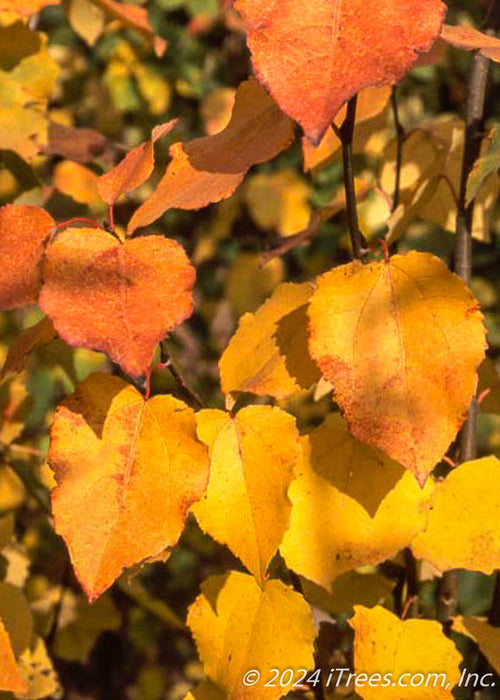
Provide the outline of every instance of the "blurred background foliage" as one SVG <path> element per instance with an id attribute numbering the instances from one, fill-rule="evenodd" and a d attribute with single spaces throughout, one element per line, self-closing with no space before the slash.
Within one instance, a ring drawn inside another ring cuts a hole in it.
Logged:
<path id="1" fill-rule="evenodd" d="M 83 215 L 104 222 L 108 214 L 96 191 L 96 177 L 109 169 L 129 150 L 149 137 L 153 125 L 179 117 L 175 131 L 156 145 L 157 166 L 151 180 L 117 204 L 114 218 L 119 226 L 125 226 L 135 208 L 151 194 L 168 161 L 168 143 L 220 132 L 230 117 L 236 86 L 250 74 L 250 62 L 238 17 L 225 0 L 150 0 L 146 11 L 156 34 L 169 42 L 163 57 L 156 56 L 149 36 L 110 17 L 88 0 L 64 0 L 61 5 L 47 6 L 26 21 L 0 2 L 0 201 L 41 205 L 60 221 Z M 58 402 L 74 390 L 75 383 L 96 370 L 115 371 L 103 355 L 69 347 L 57 340 L 34 353 L 23 373 L 0 383 L 0 559 L 0 604 L 3 616 L 10 609 L 18 650 L 27 650 L 23 664 L 31 671 L 31 697 L 66 697 L 72 699 L 178 700 L 204 676 L 184 620 L 188 606 L 195 598 L 204 577 L 242 566 L 227 550 L 203 535 L 192 518 L 168 562 L 145 566 L 131 583 L 126 577 L 92 607 L 86 603 L 74 579 L 64 546 L 52 531 L 47 494 L 53 480 L 45 462 L 50 418 Z M 243 313 L 257 309 L 281 280 L 303 281 L 351 258 L 342 205 L 309 242 L 263 264 L 262 255 L 279 241 L 306 228 L 314 211 L 342 198 L 342 169 L 339 149 L 327 149 L 327 155 L 304 149 L 299 133 L 293 146 L 270 163 L 252 169 L 234 197 L 196 212 L 170 210 L 149 229 L 181 241 L 197 267 L 196 313 L 171 338 L 171 352 L 182 375 L 209 406 L 224 407 L 218 379 L 218 360 Z M 453 248 L 453 190 L 457 185 L 461 155 L 461 122 L 472 55 L 448 48 L 434 63 L 415 67 L 397 88 L 398 113 L 406 134 L 402 183 L 403 221 L 390 224 L 400 251 L 415 249 L 433 252 L 451 263 Z M 498 176 L 494 174 L 480 203 L 474 250 L 473 289 L 484 310 L 490 347 L 481 387 L 493 389 L 482 406 L 479 424 L 479 454 L 500 453 L 500 380 L 495 368 L 500 348 L 500 210 L 498 206 Z M 357 186 L 368 190 L 360 208 L 361 227 L 368 241 L 387 231 L 395 157 L 395 125 L 388 92 L 383 106 L 358 127 L 356 153 Z M 405 562 L 399 559 L 356 573 L 357 602 L 380 601 L 397 608 Z M 483 616 L 490 608 L 492 577 L 464 572 L 460 584 L 460 613 Z M 343 614 L 335 627 L 322 623 L 318 658 L 331 665 L 349 665 L 350 635 Z M 283 405 L 296 416 L 302 430 L 319 423 L 331 406 L 331 397 L 302 391 Z M 4 360 L 12 340 L 42 317 L 36 306 L 0 316 L 0 360 Z M 468 22 L 480 27 L 487 0 L 449 1 L 448 23 Z M 422 571 L 421 602 L 425 616 L 436 617 L 437 572 Z M 500 69 L 493 66 L 487 110 L 491 124 L 500 120 Z M 182 388 L 168 371 L 154 375 L 153 391 L 182 394 Z M 349 611 L 353 580 L 339 580 L 337 595 Z M 96 132 L 81 149 L 73 133 L 59 127 L 86 128 Z M 420 183 L 432 180 L 439 160 L 439 176 L 423 201 L 417 196 Z M 318 593 L 310 592 L 317 605 L 318 626 L 323 619 Z M 471 644 L 467 654 L 472 668 L 478 651 Z M 273 570 L 287 578 L 277 557 Z"/>

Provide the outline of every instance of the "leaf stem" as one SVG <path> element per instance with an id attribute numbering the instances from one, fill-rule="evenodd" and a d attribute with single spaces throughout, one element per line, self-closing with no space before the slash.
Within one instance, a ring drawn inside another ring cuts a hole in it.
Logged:
<path id="1" fill-rule="evenodd" d="M 347 111 L 346 116 L 341 126 L 337 131 L 342 144 L 344 179 L 348 224 L 353 256 L 356 259 L 360 259 L 365 251 L 365 244 L 364 237 L 360 230 L 359 226 L 355 188 L 353 161 L 353 140 L 355 125 L 357 102 L 357 94 L 347 102 Z"/>
<path id="2" fill-rule="evenodd" d="M 163 340 L 160 344 L 161 356 L 161 360 L 169 370 L 180 386 L 182 392 L 187 400 L 193 408 L 198 409 L 207 407 L 204 401 L 198 394 L 189 384 L 184 377 L 175 360 L 174 360 L 167 341 Z"/>

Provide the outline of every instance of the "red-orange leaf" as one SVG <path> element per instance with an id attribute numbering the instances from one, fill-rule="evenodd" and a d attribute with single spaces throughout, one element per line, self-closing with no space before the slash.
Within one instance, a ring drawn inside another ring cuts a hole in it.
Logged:
<path id="1" fill-rule="evenodd" d="M 101 198 L 109 205 L 113 205 L 119 197 L 138 187 L 150 177 L 154 167 L 154 145 L 157 140 L 171 131 L 176 126 L 178 119 L 154 127 L 150 139 L 131 150 L 121 162 L 109 172 L 99 178 L 97 186 Z"/>
<path id="2" fill-rule="evenodd" d="M 41 285 L 41 276 L 40 265 L 44 250 L 44 244 L 56 222 L 43 210 L 33 206 L 19 205 L 8 205 L 0 209 L 0 310 L 10 309 L 36 301 Z"/>
<path id="3" fill-rule="evenodd" d="M 255 72 L 287 114 L 300 123 L 309 139 L 315 143 L 319 142 L 344 102 L 365 87 L 386 85 L 397 82 L 417 60 L 420 53 L 429 51 L 439 34 L 446 7 L 441 0 L 381 0 L 375 3 L 368 3 L 364 0 L 316 0 L 312 3 L 301 0 L 236 0 L 235 6 L 244 19 L 248 34 L 247 41 L 252 55 Z"/>
<path id="4" fill-rule="evenodd" d="M 172 160 L 153 194 L 135 213 L 128 226 L 129 235 L 136 229 L 150 224 L 170 208 L 198 209 L 231 196 L 242 181 L 250 166 L 272 159 L 293 141 L 293 123 L 282 112 L 261 86 L 254 79 L 241 84 L 236 95 L 235 104 L 229 125 L 219 134 L 196 139 L 186 143 L 175 143 L 170 150 Z"/>
<path id="5" fill-rule="evenodd" d="M 195 272 L 181 246 L 175 241 L 157 236 L 147 236 L 121 243 L 102 229 L 68 229 L 60 233 L 47 250 L 44 267 L 44 284 L 40 297 L 40 306 L 54 322 L 55 328 L 64 340 L 71 344 L 105 352 L 129 374 L 140 377 L 146 373 L 158 342 L 171 330 L 192 313 L 192 297 L 191 290 L 195 280 Z"/>
<path id="6" fill-rule="evenodd" d="M 64 539 L 69 549 L 75 572 L 90 599 L 94 599 L 110 586 L 124 569 L 145 560 L 157 557 L 168 548 L 175 545 L 181 533 L 190 505 L 201 497 L 208 478 L 208 457 L 206 448 L 196 440 L 194 411 L 172 396 L 156 396 L 146 402 L 137 389 L 118 378 L 94 373 L 57 410 L 52 427 L 49 460 L 58 485 L 51 494 L 56 530 Z"/>

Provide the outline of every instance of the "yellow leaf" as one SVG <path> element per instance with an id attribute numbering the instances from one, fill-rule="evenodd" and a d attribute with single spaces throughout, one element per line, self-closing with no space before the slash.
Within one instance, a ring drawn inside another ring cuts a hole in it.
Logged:
<path id="1" fill-rule="evenodd" d="M 354 617 L 348 621 L 354 631 L 354 666 L 356 674 L 355 691 L 365 700 L 438 700 L 453 700 L 452 688 L 460 681 L 459 663 L 463 660 L 451 640 L 444 635 L 441 624 L 435 621 L 413 619 L 402 621 L 390 612 L 378 606 L 372 609 L 356 606 Z"/>
<path id="2" fill-rule="evenodd" d="M 335 579 L 329 592 L 305 578 L 301 577 L 301 586 L 305 597 L 311 604 L 332 615 L 341 615 L 351 610 L 354 605 L 362 605 L 366 607 L 372 607 L 376 605 L 391 606 L 394 586 L 393 582 L 378 573 L 369 573 L 363 574 L 356 571 L 349 571 Z"/>
<path id="3" fill-rule="evenodd" d="M 500 673 L 500 628 L 491 626 L 485 619 L 468 616 L 454 617 L 452 627 L 455 631 L 464 635 L 476 642 L 484 655 L 495 669 L 497 673 Z"/>
<path id="4" fill-rule="evenodd" d="M 210 681 L 204 681 L 184 696 L 183 700 L 227 700 L 226 694 L 213 683 Z"/>
<path id="5" fill-rule="evenodd" d="M 294 475 L 294 469 L 300 458 L 299 437 L 294 418 L 277 407 L 251 406 L 241 410 L 235 417 L 218 410 L 204 410 L 197 414 L 198 436 L 209 448 L 211 460 L 209 483 L 205 495 L 192 509 L 201 527 L 218 541 L 229 546 L 259 581 L 263 584 L 269 562 L 277 550 L 288 527 L 291 507 L 287 492 Z"/>
<path id="6" fill-rule="evenodd" d="M 70 197 L 77 202 L 81 204 L 86 204 L 94 208 L 103 209 L 104 205 L 99 193 L 98 188 L 99 176 L 87 167 L 78 163 L 72 161 L 64 160 L 57 164 L 54 170 L 54 186 L 62 193 Z"/>
<path id="7" fill-rule="evenodd" d="M 413 537 L 426 526 L 432 483 L 421 490 L 410 473 L 381 453 L 359 442 L 348 433 L 338 415 L 330 415 L 321 426 L 302 439 L 303 459 L 289 493 L 292 503 L 292 514 L 289 529 L 285 536 L 280 550 L 290 568 L 328 590 L 339 575 L 363 565 L 378 563 L 394 555 L 409 544 Z"/>
<path id="8" fill-rule="evenodd" d="M 212 576 L 202 584 L 202 593 L 189 609 L 188 624 L 193 633 L 205 672 L 232 700 L 276 700 L 286 694 L 297 677 L 299 669 L 313 669 L 313 644 L 316 633 L 309 607 L 302 597 L 278 580 L 268 580 L 261 589 L 253 577 L 237 572 L 231 572 L 224 576 Z M 285 686 L 265 687 L 271 668 L 294 669 L 293 679 Z M 244 674 L 251 670 L 257 670 L 261 675 L 261 680 L 252 686 L 244 686 L 243 681 Z"/>
<path id="9" fill-rule="evenodd" d="M 309 357 L 306 330 L 307 319 L 306 314 L 307 306 L 314 287 L 308 283 L 301 284 L 283 283 L 276 287 L 271 297 L 253 314 L 249 313 L 240 318 L 239 326 L 222 356 L 219 365 L 223 393 L 239 391 L 250 392 L 259 395 L 269 395 L 282 399 L 302 389 L 308 388 L 319 379 L 320 375 L 316 365 Z"/>
<path id="10" fill-rule="evenodd" d="M 58 678 L 52 663 L 48 655 L 45 644 L 42 638 L 36 637 L 34 645 L 31 649 L 26 650 L 19 659 L 20 668 L 28 688 L 26 694 L 22 696 L 24 700 L 40 700 L 60 693 L 61 689 Z"/>
<path id="11" fill-rule="evenodd" d="M 264 265 L 259 254 L 243 253 L 234 259 L 228 271 L 227 288 L 227 296 L 237 314 L 240 315 L 245 312 L 251 312 L 258 308 L 284 277 L 284 266 L 282 260 L 278 257 L 273 259 Z"/>
<path id="12" fill-rule="evenodd" d="M 33 49 L 40 48 L 35 52 L 26 54 L 14 65 L 3 62 L 2 67 L 10 69 L 0 71 L 0 149 L 9 149 L 14 151 L 24 159 L 32 159 L 47 142 L 48 124 L 46 113 L 47 101 L 52 92 L 58 72 L 58 68 L 54 60 L 49 56 L 44 35 L 29 31 L 19 22 L 11 27 L 0 29 L 0 33 L 11 31 L 10 41 L 13 46 L 13 52 L 20 58 L 19 49 L 14 48 L 16 44 Z"/>
<path id="13" fill-rule="evenodd" d="M 176 543 L 180 535 L 190 506 L 202 496 L 208 477 L 208 461 L 205 447 L 196 440 L 194 413 L 186 405 L 170 396 L 158 396 L 146 401 L 134 387 L 120 379 L 95 373 L 77 388 L 77 392 L 58 408 L 52 427 L 49 461 L 59 485 L 51 492 L 56 530 L 65 540 L 69 548 L 75 571 L 89 598 L 93 600 L 109 587 L 125 568 L 158 555 Z"/>
<path id="14" fill-rule="evenodd" d="M 462 281 L 450 272 L 441 259 L 427 253 L 412 252 L 405 256 L 397 255 L 386 261 L 363 265 L 359 261 L 338 267 L 319 278 L 309 309 L 310 351 L 326 379 L 334 385 L 336 399 L 345 413 L 349 429 L 355 437 L 382 450 L 413 472 L 421 485 L 445 452 L 463 422 L 468 405 L 476 388 L 476 371 L 484 356 L 485 332 L 477 302 Z"/>
<path id="15" fill-rule="evenodd" d="M 33 631 L 33 620 L 28 603 L 22 591 L 17 587 L 5 582 L 0 582 L 0 617 L 9 635 L 15 656 L 18 657 L 23 651 L 29 647 Z"/>
<path id="16" fill-rule="evenodd" d="M 202 98 L 200 108 L 200 115 L 204 123 L 206 133 L 209 135 L 214 135 L 226 128 L 230 121 L 235 99 L 236 92 L 234 88 L 226 87 L 220 87 L 207 94 Z"/>
<path id="17" fill-rule="evenodd" d="M 140 62 L 137 62 L 131 65 L 131 71 L 137 82 L 140 93 L 144 98 L 152 115 L 161 115 L 168 110 L 171 97 L 171 87 L 165 78 L 163 73 L 154 67 Z"/>
<path id="18" fill-rule="evenodd" d="M 16 509 L 24 501 L 26 493 L 23 483 L 13 470 L 6 465 L 0 463 L 0 503 L 2 504 L 2 508 L 6 510 Z"/>
<path id="19" fill-rule="evenodd" d="M 31 405 L 31 397 L 25 382 L 25 376 L 13 377 L 4 382 L 0 386 L 0 444 L 7 445 L 11 443 L 20 436 L 25 426 L 27 414 Z M 5 507 L 3 503 L 1 507 Z"/>
<path id="20" fill-rule="evenodd" d="M 311 214 L 311 208 L 308 202 L 311 190 L 305 180 L 292 170 L 284 170 L 273 174 L 260 173 L 250 177 L 247 181 L 245 189 L 245 199 L 251 215 L 258 226 L 265 230 L 275 230 L 282 236 L 292 235 L 306 228 L 309 222 Z"/>
<path id="21" fill-rule="evenodd" d="M 9 636 L 6 631 L 1 619 L 0 620 L 0 690 L 21 693 L 26 692 L 27 687 L 20 670 L 16 662 L 12 648 Z"/>
<path id="22" fill-rule="evenodd" d="M 15 338 L 10 347 L 4 364 L 0 374 L 0 380 L 2 380 L 11 373 L 18 373 L 22 371 L 30 354 L 36 349 L 49 343 L 57 337 L 57 333 L 51 320 L 47 317 L 43 317 L 38 323 L 25 329 Z"/>
<path id="23" fill-rule="evenodd" d="M 105 24 L 105 17 L 104 13 L 99 7 L 88 0 L 69 0 L 67 13 L 69 22 L 74 30 L 89 46 L 93 46 L 102 34 Z"/>
<path id="24" fill-rule="evenodd" d="M 445 115 L 425 122 L 408 135 L 403 144 L 403 153 L 401 189 L 401 204 L 389 219 L 389 240 L 394 241 L 406 233 L 406 229 L 413 220 L 420 219 L 431 222 L 450 232 L 455 233 L 457 200 L 459 191 L 464 138 L 464 127 L 461 119 Z M 473 237 L 485 241 L 490 240 L 490 224 L 494 205 L 498 196 L 500 179 L 496 173 L 488 177 L 477 198 L 473 221 Z M 381 187 L 391 196 L 394 188 L 396 164 L 396 141 L 388 143 L 380 176 Z M 484 139 L 482 153 L 487 148 L 488 140 Z"/>
<path id="25" fill-rule="evenodd" d="M 500 498 L 500 460 L 491 456 L 461 464 L 456 468 L 441 482 L 436 484 L 432 507 L 427 528 L 414 539 L 412 546 L 415 556 L 429 561 L 441 571 L 458 568 L 464 568 L 490 574 L 500 566 L 500 532 L 498 526 L 498 521 Z"/>

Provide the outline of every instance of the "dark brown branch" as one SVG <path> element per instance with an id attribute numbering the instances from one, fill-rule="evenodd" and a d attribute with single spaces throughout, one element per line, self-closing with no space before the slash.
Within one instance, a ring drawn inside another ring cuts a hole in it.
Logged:
<path id="1" fill-rule="evenodd" d="M 474 210 L 474 200 L 466 207 L 466 189 L 469 175 L 480 153 L 484 130 L 486 92 L 490 60 L 477 53 L 474 57 L 469 83 L 465 117 L 465 136 L 456 224 L 455 254 L 454 267 L 456 274 L 462 278 L 466 284 L 470 284 L 472 269 L 472 226 Z M 438 615 L 441 620 L 447 620 L 457 612 L 458 602 L 458 571 L 449 571 L 444 574 L 441 584 L 438 605 Z M 477 419 L 478 407 L 474 398 L 470 406 L 467 419 L 460 433 L 459 463 L 474 459 L 477 451 Z M 496 33 L 500 26 L 500 0 L 492 0 L 484 28 L 485 33 Z"/>
<path id="2" fill-rule="evenodd" d="M 406 598 L 404 618 L 412 618 L 418 616 L 418 606 L 419 584 L 417 564 L 416 560 L 412 552 L 409 548 L 406 548 L 403 553 L 405 563 L 406 577 Z"/>
<path id="3" fill-rule="evenodd" d="M 161 357 L 162 363 L 165 363 L 172 375 L 179 385 L 181 393 L 183 394 L 187 402 L 195 409 L 206 408 L 206 404 L 194 389 L 189 384 L 186 380 L 171 353 L 167 339 L 160 342 Z"/>
<path id="4" fill-rule="evenodd" d="M 396 210 L 399 204 L 400 198 L 401 178 L 403 147 L 405 132 L 400 120 L 397 96 L 397 87 L 393 85 L 391 97 L 391 102 L 395 127 L 396 133 L 396 160 L 395 183 L 392 207 L 392 211 Z"/>
<path id="5" fill-rule="evenodd" d="M 344 173 L 344 182 L 346 197 L 347 214 L 350 237 L 353 255 L 354 259 L 360 259 L 365 251 L 366 246 L 364 238 L 359 228 L 354 178 L 353 157 L 353 140 L 355 125 L 357 101 L 357 95 L 347 103 L 347 114 L 341 126 L 337 131 L 342 144 L 343 163 Z"/>

